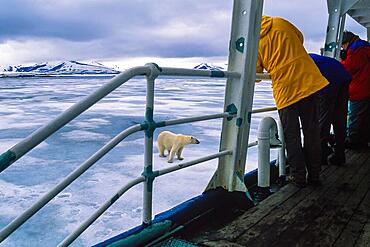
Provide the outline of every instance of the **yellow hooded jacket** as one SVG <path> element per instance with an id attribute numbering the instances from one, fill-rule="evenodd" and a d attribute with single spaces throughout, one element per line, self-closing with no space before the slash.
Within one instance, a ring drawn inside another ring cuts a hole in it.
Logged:
<path id="1" fill-rule="evenodd" d="M 281 18 L 276 17 L 262 16 L 257 67 L 257 72 L 262 73 L 264 68 L 270 73 L 272 81 L 273 95 L 278 109 L 282 109 L 295 103 L 302 99 L 311 95 L 326 86 L 328 82 L 322 75 L 312 59 L 306 51 L 303 45 L 303 35 L 296 27 L 289 22 Z"/>

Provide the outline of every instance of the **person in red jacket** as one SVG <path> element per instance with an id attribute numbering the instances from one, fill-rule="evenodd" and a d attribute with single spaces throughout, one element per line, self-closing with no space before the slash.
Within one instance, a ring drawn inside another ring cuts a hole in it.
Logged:
<path id="1" fill-rule="evenodd" d="M 361 39 L 356 35 L 348 31 L 344 31 L 342 41 L 342 46 L 341 61 L 345 68 L 352 75 L 352 80 L 349 85 L 349 93 L 348 132 L 346 143 L 346 148 L 355 149 L 366 148 L 368 145 L 370 130 L 369 126 L 370 124 L 370 43 Z"/>

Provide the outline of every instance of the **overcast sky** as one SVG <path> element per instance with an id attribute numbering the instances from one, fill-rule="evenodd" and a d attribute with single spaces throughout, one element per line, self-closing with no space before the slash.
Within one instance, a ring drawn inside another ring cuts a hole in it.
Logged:
<path id="1" fill-rule="evenodd" d="M 105 63 L 109 65 L 116 64 L 124 68 L 145 64 L 147 62 L 156 62 L 162 66 L 179 66 L 189 67 L 201 62 L 207 62 L 221 65 L 226 62 L 230 32 L 232 7 L 232 0 L 123 0 L 0 0 L 0 65 L 11 65 L 37 63 L 48 61 L 64 60 L 97 61 Z M 264 0 L 264 14 L 286 18 L 295 24 L 304 33 L 306 49 L 311 52 L 318 52 L 319 48 L 323 46 L 328 18 L 326 0 Z M 366 39 L 366 29 L 347 18 L 346 28 L 358 33 L 362 38 Z"/>

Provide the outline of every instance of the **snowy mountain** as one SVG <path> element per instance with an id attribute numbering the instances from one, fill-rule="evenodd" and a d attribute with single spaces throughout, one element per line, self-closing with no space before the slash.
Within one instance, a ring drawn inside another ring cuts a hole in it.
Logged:
<path id="1" fill-rule="evenodd" d="M 223 70 L 225 69 L 219 66 L 216 66 L 211 64 L 211 65 L 206 63 L 202 63 L 194 67 L 194 69 L 206 70 L 219 71 Z"/>
<path id="2" fill-rule="evenodd" d="M 103 64 L 96 62 L 88 63 L 84 63 L 76 61 L 65 61 L 63 62 L 47 62 L 39 64 L 35 64 L 30 66 L 24 66 L 20 65 L 16 66 L 12 66 L 0 67 L 0 74 L 19 75 L 60 75 L 83 74 L 116 74 L 120 71 L 104 66 Z"/>

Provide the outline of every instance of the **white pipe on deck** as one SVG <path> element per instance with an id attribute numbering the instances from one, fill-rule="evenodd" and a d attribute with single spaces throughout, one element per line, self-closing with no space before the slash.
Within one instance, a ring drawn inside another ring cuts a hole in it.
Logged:
<path id="1" fill-rule="evenodd" d="M 281 143 L 277 138 L 277 125 L 275 121 L 272 117 L 266 117 L 261 120 L 259 125 L 258 132 L 258 187 L 270 187 L 270 145 L 280 145 Z"/>
<path id="2" fill-rule="evenodd" d="M 277 164 L 279 167 L 279 177 L 286 176 L 286 162 L 285 147 L 285 143 L 283 130 L 282 125 L 280 121 L 278 121 L 278 128 L 279 138 L 281 142 L 281 147 L 278 152 L 278 155 Z"/>

